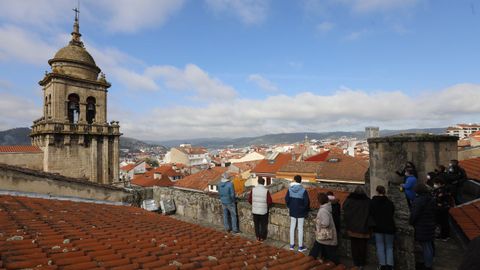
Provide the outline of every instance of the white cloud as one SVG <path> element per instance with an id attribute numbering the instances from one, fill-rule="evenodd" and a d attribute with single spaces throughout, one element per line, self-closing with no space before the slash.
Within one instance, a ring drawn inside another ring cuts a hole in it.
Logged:
<path id="1" fill-rule="evenodd" d="M 234 98 L 237 94 L 234 88 L 225 84 L 218 79 L 210 76 L 209 74 L 194 64 L 187 64 L 183 70 L 172 66 L 152 66 L 146 69 L 145 73 L 148 77 L 162 79 L 166 87 L 174 90 L 191 91 L 196 92 L 196 98 L 210 100 L 211 99 L 221 100 Z"/>
<path id="2" fill-rule="evenodd" d="M 32 25 L 39 28 L 46 29 L 58 24 L 58 22 L 68 18 L 73 18 L 72 8 L 77 4 L 73 1 L 55 0 L 24 0 L 20 1 L 16 0 L 2 0 L 0 3 L 0 17 L 14 23 Z"/>
<path id="3" fill-rule="evenodd" d="M 236 137 L 285 132 L 348 130 L 362 130 L 364 126 L 374 124 L 384 128 L 440 127 L 476 118 L 480 113 L 480 85 L 470 84 L 461 84 L 431 93 L 424 93 L 418 96 L 409 96 L 400 91 L 389 92 L 385 91 L 370 93 L 359 90 L 341 90 L 331 95 L 319 95 L 309 92 L 300 93 L 294 96 L 281 95 L 271 96 L 263 100 L 243 99 L 211 103 L 203 107 L 178 106 L 162 108 L 153 108 L 149 117 L 132 115 L 122 120 L 123 124 L 122 129 L 127 135 L 147 139 L 163 140 L 175 138 L 221 137 Z M 435 94 L 435 102 L 431 101 Z"/>
<path id="4" fill-rule="evenodd" d="M 248 76 L 247 81 L 255 83 L 258 87 L 267 92 L 278 92 L 279 90 L 277 86 L 270 81 L 259 74 L 252 74 Z"/>
<path id="5" fill-rule="evenodd" d="M 398 11 L 398 9 L 411 8 L 421 1 L 419 0 L 336 0 L 342 3 L 347 6 L 351 7 L 353 11 L 360 13 L 380 12 L 389 11 Z"/>
<path id="6" fill-rule="evenodd" d="M 21 126 L 30 126 L 33 120 L 39 118 L 41 115 L 41 108 L 35 105 L 33 101 L 25 98 L 1 91 L 4 87 L 0 85 L 0 130 L 4 130 Z"/>
<path id="7" fill-rule="evenodd" d="M 182 7 L 183 7 L 185 0 L 164 0 L 160 1 L 156 0 L 144 0 L 140 1 L 132 0 L 104 0 L 102 1 L 91 1 L 90 3 L 101 9 L 100 12 L 106 15 L 106 25 L 109 30 L 113 32 L 124 32 L 131 33 L 145 28 L 163 25 L 169 18 L 177 13 Z"/>
<path id="8" fill-rule="evenodd" d="M 41 65 L 46 64 L 48 59 L 52 57 L 57 49 L 52 45 L 55 45 L 46 41 L 36 33 L 26 30 L 22 28 L 10 25 L 0 26 L 0 35 L 2 38 L 2 42 L 0 42 L 0 55 L 3 55 L 2 59 L 7 60 L 22 61 L 30 64 Z"/>
<path id="9" fill-rule="evenodd" d="M 251 25 L 260 23 L 264 21 L 268 15 L 269 4 L 270 0 L 206 0 L 207 5 L 213 10 L 218 13 L 222 12 L 226 12 L 231 13 L 238 17 L 243 23 Z"/>
<path id="10" fill-rule="evenodd" d="M 317 24 L 316 28 L 318 32 L 322 33 L 326 33 L 330 31 L 334 28 L 335 24 L 330 22 L 324 22 Z"/>
<path id="11" fill-rule="evenodd" d="M 369 31 L 365 30 L 365 29 L 363 30 L 352 32 L 347 35 L 346 35 L 344 39 L 348 41 L 352 41 L 357 40 L 363 37 L 369 33 Z"/>

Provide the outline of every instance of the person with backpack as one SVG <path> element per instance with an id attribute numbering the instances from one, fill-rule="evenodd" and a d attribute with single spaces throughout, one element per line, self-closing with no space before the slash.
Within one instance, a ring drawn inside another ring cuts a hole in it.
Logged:
<path id="1" fill-rule="evenodd" d="M 294 182 L 291 183 L 289 188 L 286 194 L 285 199 L 286 204 L 289 210 L 290 220 L 290 250 L 295 250 L 295 228 L 298 232 L 298 245 L 299 243 L 298 251 L 303 252 L 307 250 L 305 246 L 303 246 L 303 229 L 305 217 L 308 215 L 310 202 L 309 200 L 308 193 L 305 189 L 301 184 L 302 179 L 300 175 L 294 175 Z"/>

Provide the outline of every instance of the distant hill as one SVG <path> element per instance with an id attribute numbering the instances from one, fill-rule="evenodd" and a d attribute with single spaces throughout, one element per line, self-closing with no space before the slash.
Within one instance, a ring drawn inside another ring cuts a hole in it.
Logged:
<path id="1" fill-rule="evenodd" d="M 273 144 L 292 143 L 303 141 L 306 134 L 309 139 L 315 139 L 319 140 L 333 138 L 339 138 L 343 136 L 352 138 L 365 139 L 365 131 L 358 131 L 348 132 L 336 131 L 334 132 L 312 133 L 311 132 L 293 133 L 289 133 L 271 134 L 254 137 L 244 137 L 232 139 L 224 138 L 204 138 L 185 140 L 153 141 L 149 141 L 152 143 L 158 143 L 167 147 L 178 146 L 179 144 L 188 143 L 198 146 L 203 146 L 212 149 L 222 148 L 230 146 L 237 147 L 243 147 L 253 145 L 260 145 L 264 144 L 269 145 Z M 445 134 L 445 128 L 427 128 L 425 129 L 388 130 L 380 130 L 380 136 L 389 136 L 402 133 L 420 133 Z"/>
<path id="2" fill-rule="evenodd" d="M 31 141 L 29 135 L 32 129 L 28 128 L 24 127 L 25 128 L 16 128 L 8 130 L 2 131 L 0 131 L 0 145 L 30 145 Z"/>
<path id="3" fill-rule="evenodd" d="M 25 127 L 23 128 L 16 128 L 3 131 L 0 131 L 0 145 L 30 145 L 31 143 L 29 136 L 31 129 Z M 165 148 L 161 145 L 155 144 L 151 144 L 132 138 L 122 136 L 120 139 L 120 149 L 128 149 L 131 151 L 135 151 L 142 148 L 153 147 L 157 146 Z"/>

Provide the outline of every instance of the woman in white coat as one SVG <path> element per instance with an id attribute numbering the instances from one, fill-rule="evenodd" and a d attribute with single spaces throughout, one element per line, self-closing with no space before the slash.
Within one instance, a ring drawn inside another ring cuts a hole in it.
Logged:
<path id="1" fill-rule="evenodd" d="M 320 210 L 319 208 L 316 219 L 316 240 L 310 252 L 309 256 L 310 256 L 316 259 L 320 254 L 322 260 L 330 261 L 336 264 L 339 264 L 338 258 L 336 253 L 337 245 L 337 235 L 333 218 L 332 213 L 332 207 L 327 195 L 325 193 L 321 193 L 317 195 L 320 206 Z"/>

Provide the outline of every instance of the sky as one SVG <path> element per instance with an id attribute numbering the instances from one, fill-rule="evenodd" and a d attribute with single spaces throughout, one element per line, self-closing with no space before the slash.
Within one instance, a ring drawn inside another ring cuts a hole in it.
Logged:
<path id="1" fill-rule="evenodd" d="M 232 138 L 286 132 L 362 131 L 365 126 L 378 126 L 382 129 L 395 129 L 450 126 L 455 124 L 480 122 L 480 0 L 169 0 L 80 0 L 80 30 L 85 46 L 112 85 L 108 93 L 108 119 L 118 121 L 125 136 L 148 140 L 161 140 L 219 137 Z M 42 113 L 42 91 L 38 83 L 49 68 L 48 62 L 70 39 L 77 0 L 0 0 L 0 130 L 31 125 Z"/>

